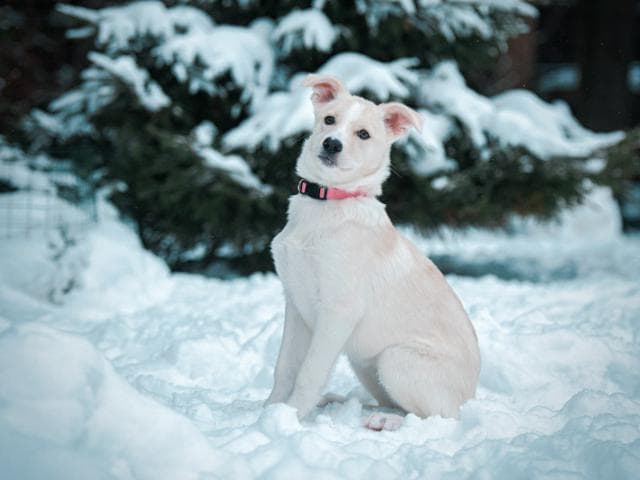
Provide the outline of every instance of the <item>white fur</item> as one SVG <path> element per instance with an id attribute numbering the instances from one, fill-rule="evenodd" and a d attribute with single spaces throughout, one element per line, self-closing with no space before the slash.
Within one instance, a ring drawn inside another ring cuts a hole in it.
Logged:
<path id="1" fill-rule="evenodd" d="M 414 112 L 399 104 L 376 105 L 348 94 L 336 79 L 313 76 L 307 83 L 314 88 L 314 104 L 317 120 L 313 133 L 305 144 L 297 165 L 298 173 L 308 180 L 326 185 L 368 191 L 372 196 L 338 200 L 320 201 L 299 194 L 291 197 L 286 227 L 273 239 L 272 250 L 276 268 L 285 288 L 286 306 L 284 334 L 275 373 L 275 383 L 267 403 L 284 402 L 297 408 L 300 419 L 317 405 L 339 353 L 345 352 L 359 379 L 381 406 L 397 407 L 420 416 L 437 415 L 457 417 L 460 405 L 474 395 L 479 375 L 480 359 L 476 335 L 459 300 L 437 268 L 392 226 L 383 204 L 374 198 L 388 174 L 390 145 L 413 125 L 419 127 Z M 323 164 L 318 157 L 322 142 L 328 136 L 339 137 L 344 147 L 333 167 Z M 337 123 L 328 127 L 322 123 L 327 114 L 336 115 Z M 354 134 L 364 127 L 372 137 L 363 141 Z M 378 421 L 370 423 L 372 428 L 385 423 Z"/>

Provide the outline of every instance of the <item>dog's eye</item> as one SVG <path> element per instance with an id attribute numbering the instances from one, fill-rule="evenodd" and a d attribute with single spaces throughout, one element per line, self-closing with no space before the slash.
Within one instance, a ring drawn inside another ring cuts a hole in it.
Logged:
<path id="1" fill-rule="evenodd" d="M 335 117 L 333 116 L 326 116 L 324 119 L 324 123 L 328 125 L 332 125 L 335 124 Z"/>
<path id="2" fill-rule="evenodd" d="M 363 129 L 360 130 L 356 132 L 356 133 L 359 138 L 363 140 L 369 139 L 370 137 L 370 135 L 367 130 Z"/>

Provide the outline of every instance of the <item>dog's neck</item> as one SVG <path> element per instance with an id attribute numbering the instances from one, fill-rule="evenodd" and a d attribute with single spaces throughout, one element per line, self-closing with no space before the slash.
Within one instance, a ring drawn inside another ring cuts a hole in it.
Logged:
<path id="1" fill-rule="evenodd" d="M 349 198 L 366 197 L 372 197 L 369 193 L 362 189 L 348 190 L 340 188 L 327 186 L 312 182 L 302 178 L 298 182 L 297 188 L 299 193 L 313 198 L 319 200 L 341 200 Z"/>

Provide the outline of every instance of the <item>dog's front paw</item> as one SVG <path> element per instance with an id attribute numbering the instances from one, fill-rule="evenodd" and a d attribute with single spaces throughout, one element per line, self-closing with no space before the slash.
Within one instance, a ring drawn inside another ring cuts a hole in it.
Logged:
<path id="1" fill-rule="evenodd" d="M 264 401 L 263 406 L 267 406 L 276 403 L 283 403 L 287 400 L 286 395 L 284 395 L 280 392 L 273 390 L 267 399 Z"/>
<path id="2" fill-rule="evenodd" d="M 300 420 L 304 418 L 317 404 L 319 399 L 319 395 L 312 395 L 308 393 L 299 391 L 294 391 L 286 403 L 290 406 L 297 409 L 297 415 Z"/>

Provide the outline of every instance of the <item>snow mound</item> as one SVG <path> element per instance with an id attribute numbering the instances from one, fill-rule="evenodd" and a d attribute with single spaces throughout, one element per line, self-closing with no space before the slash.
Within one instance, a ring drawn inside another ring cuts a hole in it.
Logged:
<path id="1" fill-rule="evenodd" d="M 19 282 L 28 273 L 31 279 L 56 271 L 44 237 L 22 240 L 22 251 L 10 240 L 0 239 L 0 469 L 9 478 L 229 478 L 530 478 L 633 479 L 640 468 L 640 282 L 640 238 L 621 236 L 610 191 L 596 188 L 583 206 L 565 213 L 556 227 L 515 221 L 510 235 L 471 231 L 465 235 L 413 240 L 428 254 L 448 253 L 462 259 L 492 259 L 507 264 L 523 264 L 544 279 L 536 282 L 484 274 L 477 278 L 450 275 L 448 280 L 459 295 L 476 327 L 483 360 L 477 396 L 463 407 L 460 420 L 406 416 L 403 427 L 394 432 L 373 432 L 362 427 L 363 419 L 377 408 L 342 357 L 337 363 L 328 390 L 347 397 L 347 401 L 315 409 L 309 419 L 299 422 L 293 409 L 283 404 L 262 407 L 270 389 L 282 331 L 284 304 L 282 285 L 272 273 L 225 281 L 168 272 L 156 258 L 144 251 L 130 230 L 117 222 L 107 204 L 100 204 L 100 222 L 78 238 L 61 264 L 81 257 L 74 276 L 79 286 L 63 294 L 57 304 L 34 292 L 31 281 Z M 559 260 L 575 267 L 571 275 L 555 275 Z M 206 143 L 215 133 L 204 126 L 198 137 Z"/>
<path id="2" fill-rule="evenodd" d="M 609 189 L 602 187 L 591 187 L 591 191 L 580 206 L 564 210 L 555 221 L 547 223 L 515 217 L 506 231 L 491 232 L 472 228 L 460 231 L 444 228 L 436 235 L 427 240 L 410 228 L 404 229 L 405 234 L 421 247 L 440 267 L 449 272 L 472 277 L 491 275 L 507 280 L 538 282 L 550 282 L 584 278 L 599 277 L 603 271 L 630 279 L 640 267 L 640 258 L 630 255 L 628 249 L 635 241 L 621 235 L 622 227 L 618 206 Z"/>
<path id="3" fill-rule="evenodd" d="M 166 299 L 174 286 L 167 266 L 158 258 L 142 248 L 140 241 L 132 230 L 116 221 L 101 221 L 97 227 L 76 241 L 78 246 L 68 255 L 79 255 L 84 267 L 74 279 L 74 287 L 64 299 L 74 318 L 83 318 L 85 322 L 104 318 L 105 312 L 119 311 L 123 313 L 139 311 Z"/>
<path id="4" fill-rule="evenodd" d="M 5 232 L 6 237 L 1 239 L 2 251 L 0 258 L 0 301 L 8 305 L 0 310 L 11 319 L 29 319 L 51 309 L 51 303 L 67 305 L 70 310 L 68 321 L 72 322 L 80 318 L 88 325 L 89 320 L 97 320 L 116 311 L 131 312 L 148 307 L 167 297 L 173 287 L 168 268 L 162 261 L 141 247 L 140 241 L 133 231 L 119 222 L 113 208 L 101 201 L 98 205 L 99 221 L 94 225 L 84 211 L 57 197 L 36 192 L 19 191 L 0 195 L 0 211 L 5 211 L 14 217 L 13 224 L 18 226 L 25 221 L 24 214 L 30 212 L 29 224 L 33 233 L 25 237 L 24 231 Z M 16 205 L 29 205 L 29 210 L 10 208 Z M 56 212 L 56 218 L 50 218 L 50 212 Z M 58 228 L 52 228 L 54 220 Z"/>
<path id="5" fill-rule="evenodd" d="M 187 419 L 148 397 L 140 394 L 117 375 L 111 366 L 91 344 L 82 338 L 64 333 L 39 324 L 28 324 L 0 334 L 0 382 L 3 386 L 0 397 L 0 463 L 7 478 L 83 478 L 196 479 L 206 475 L 221 477 L 247 475 L 248 467 L 234 460 L 232 455 L 213 448 L 202 433 Z"/>

